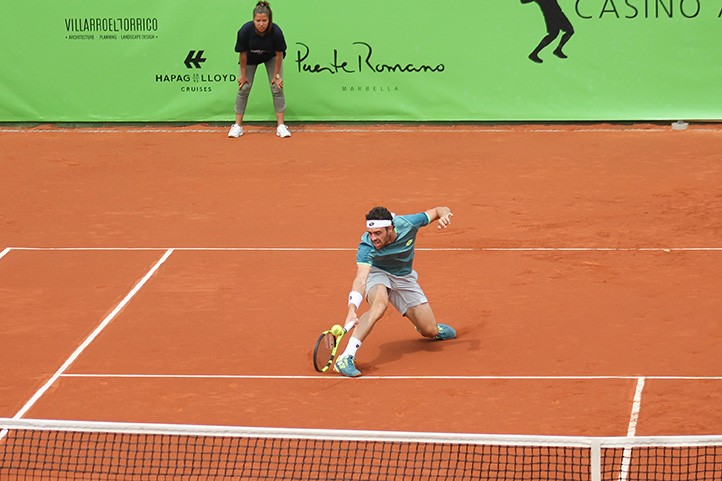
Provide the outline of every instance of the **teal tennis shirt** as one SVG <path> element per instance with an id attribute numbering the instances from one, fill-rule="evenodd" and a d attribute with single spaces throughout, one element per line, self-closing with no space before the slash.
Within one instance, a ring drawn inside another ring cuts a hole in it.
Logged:
<path id="1" fill-rule="evenodd" d="M 363 234 L 357 252 L 356 260 L 357 264 L 364 264 L 379 268 L 393 275 L 400 276 L 411 274 L 414 254 L 415 241 L 419 228 L 428 225 L 429 219 L 425 212 L 411 215 L 395 216 L 393 220 L 395 230 L 397 234 L 397 239 L 379 250 L 374 247 L 368 232 Z"/>

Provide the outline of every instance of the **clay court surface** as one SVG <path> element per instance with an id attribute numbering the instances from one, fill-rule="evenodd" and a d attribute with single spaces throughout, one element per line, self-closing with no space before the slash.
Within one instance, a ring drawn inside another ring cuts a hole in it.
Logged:
<path id="1" fill-rule="evenodd" d="M 268 126 L 251 126 L 241 139 L 227 139 L 225 127 L 198 125 L 185 127 L 31 128 L 0 127 L 0 367 L 0 417 L 252 426 L 595 436 L 721 434 L 722 422 L 722 126 L 692 124 L 687 131 L 674 131 L 667 125 L 432 125 L 297 125 L 290 139 L 279 140 Z M 424 341 L 395 311 L 381 321 L 359 351 L 358 365 L 365 377 L 353 380 L 313 371 L 310 353 L 318 333 L 343 319 L 365 212 L 376 204 L 400 213 L 414 213 L 442 204 L 454 209 L 450 229 L 424 228 L 418 237 L 415 267 L 439 320 L 455 326 L 460 337 L 446 343 Z"/>

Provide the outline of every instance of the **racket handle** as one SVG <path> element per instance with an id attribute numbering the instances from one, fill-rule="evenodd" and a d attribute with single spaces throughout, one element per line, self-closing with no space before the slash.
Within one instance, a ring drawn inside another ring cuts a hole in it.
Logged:
<path id="1" fill-rule="evenodd" d="M 344 327 L 344 331 L 347 332 L 349 331 L 355 326 L 356 322 L 354 321 L 349 321 Z"/>

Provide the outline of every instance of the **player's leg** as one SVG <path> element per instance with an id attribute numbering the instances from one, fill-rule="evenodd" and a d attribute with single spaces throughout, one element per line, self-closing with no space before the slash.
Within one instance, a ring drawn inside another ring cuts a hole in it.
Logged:
<path id="1" fill-rule="evenodd" d="M 236 124 L 241 125 L 243 120 L 249 96 L 252 86 L 257 68 L 257 65 L 247 65 L 246 70 L 247 82 L 238 89 L 234 110 L 236 115 Z"/>
<path id="2" fill-rule="evenodd" d="M 434 338 L 438 333 L 438 325 L 435 316 L 429 303 L 427 302 L 416 306 L 409 308 L 404 315 L 410 320 L 420 334 L 425 337 Z"/>
<path id="3" fill-rule="evenodd" d="M 358 340 L 363 341 L 369 334 L 378 320 L 382 317 L 389 305 L 389 300 L 388 289 L 383 284 L 377 284 L 369 290 L 367 297 L 369 305 L 369 309 L 359 318 L 359 322 L 354 331 L 354 335 Z"/>
<path id="4" fill-rule="evenodd" d="M 291 136 L 291 134 L 284 122 L 286 106 L 284 90 L 274 83 L 273 83 L 276 58 L 274 57 L 265 62 L 266 69 L 272 96 L 275 114 L 277 118 L 277 135 L 282 138 L 286 138 Z M 283 79 L 283 67 L 282 65 L 279 74 Z"/>
<path id="5" fill-rule="evenodd" d="M 400 313 L 409 319 L 416 328 L 419 333 L 425 337 L 437 339 L 450 339 L 456 337 L 455 331 L 449 326 L 442 324 L 438 324 L 435 316 L 426 296 L 418 283 L 418 275 L 416 271 L 412 271 L 409 275 L 392 278 L 393 289 L 390 295 L 390 302 Z"/>
<path id="6" fill-rule="evenodd" d="M 348 377 L 356 377 L 361 375 L 361 372 L 356 368 L 355 363 L 356 354 L 361 345 L 363 340 L 368 336 L 376 322 L 384 315 L 389 303 L 389 296 L 388 291 L 390 284 L 388 277 L 380 271 L 372 270 L 367 280 L 367 292 L 366 297 L 369 304 L 369 309 L 359 318 L 359 322 L 348 341 L 347 345 L 344 351 L 334 364 L 334 370 Z"/>
<path id="7" fill-rule="evenodd" d="M 405 316 L 413 323 L 417 330 L 422 336 L 438 340 L 444 340 L 456 338 L 456 333 L 454 329 L 445 324 L 438 323 L 432 310 L 429 303 L 427 302 L 411 308 L 406 311 Z"/>

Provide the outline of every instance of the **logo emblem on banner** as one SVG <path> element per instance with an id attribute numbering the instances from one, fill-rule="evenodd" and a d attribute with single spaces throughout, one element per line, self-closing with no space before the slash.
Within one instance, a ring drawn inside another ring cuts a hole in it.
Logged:
<path id="1" fill-rule="evenodd" d="M 232 73 L 214 72 L 190 73 L 186 71 L 181 70 L 173 72 L 154 74 L 155 82 L 175 86 L 182 92 L 187 93 L 212 93 L 214 86 L 221 86 L 229 84 L 235 84 L 237 81 L 237 75 Z M 182 61 L 186 68 L 193 70 L 202 68 L 202 63 L 206 62 L 209 58 L 204 57 L 205 50 L 189 50 Z M 213 70 L 212 61 L 211 63 L 211 70 Z"/>
<path id="2" fill-rule="evenodd" d="M 207 60 L 207 59 L 203 57 L 204 50 L 200 50 L 196 51 L 194 50 L 190 50 L 187 55 L 183 63 L 185 64 L 186 68 L 190 69 L 194 67 L 200 69 L 202 65 L 199 65 Z"/>
<path id="3" fill-rule="evenodd" d="M 557 46 L 553 51 L 554 55 L 562 59 L 566 59 L 567 55 L 562 50 L 564 46 L 574 34 L 574 29 L 568 18 L 562 10 L 557 0 L 521 0 L 522 5 L 534 2 L 538 4 L 542 12 L 544 20 L 546 25 L 547 35 L 542 38 L 537 46 L 527 57 L 535 63 L 542 63 L 543 61 L 539 56 L 540 52 L 555 40 L 560 32 L 564 32 Z"/>

